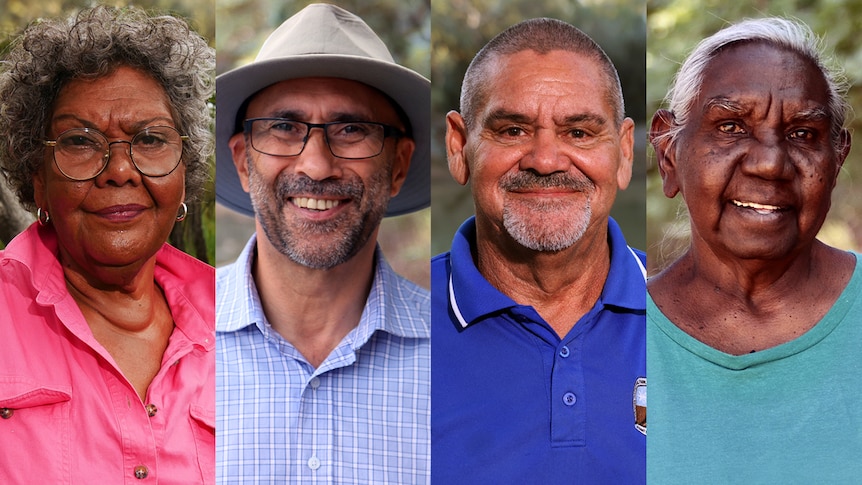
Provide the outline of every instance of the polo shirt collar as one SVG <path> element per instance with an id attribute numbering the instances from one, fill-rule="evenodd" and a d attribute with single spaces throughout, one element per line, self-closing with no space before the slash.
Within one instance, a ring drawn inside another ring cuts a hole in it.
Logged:
<path id="1" fill-rule="evenodd" d="M 461 225 L 454 237 L 450 254 L 451 268 L 447 291 L 449 305 L 461 327 L 466 327 L 487 317 L 503 313 L 519 304 L 490 284 L 479 272 L 472 257 L 473 251 L 476 247 L 476 228 L 475 217 L 471 217 Z M 604 305 L 640 312 L 646 311 L 645 290 L 646 271 L 640 255 L 628 246 L 618 225 L 613 219 L 609 217 L 608 228 L 608 239 L 611 257 L 609 274 L 598 303 Z"/>

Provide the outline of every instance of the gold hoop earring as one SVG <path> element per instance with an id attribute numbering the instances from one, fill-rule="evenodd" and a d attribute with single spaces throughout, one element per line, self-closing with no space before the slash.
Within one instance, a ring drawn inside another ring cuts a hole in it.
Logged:
<path id="1" fill-rule="evenodd" d="M 50 221 L 50 216 L 47 210 L 43 210 L 41 207 L 37 207 L 37 219 L 40 225 L 44 226 L 48 224 Z"/>
<path id="2" fill-rule="evenodd" d="M 180 211 L 176 217 L 176 221 L 179 222 L 183 221 L 186 217 L 188 213 L 188 208 L 185 202 L 184 201 L 181 205 Z"/>

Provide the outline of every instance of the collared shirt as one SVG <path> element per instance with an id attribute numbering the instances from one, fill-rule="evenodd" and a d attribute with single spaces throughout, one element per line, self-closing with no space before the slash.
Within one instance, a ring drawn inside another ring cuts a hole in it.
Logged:
<path id="1" fill-rule="evenodd" d="M 269 483 L 420 484 L 428 482 L 430 451 L 430 305 L 428 292 L 394 273 L 377 248 L 375 277 L 359 323 L 316 369 L 266 321 L 252 273 L 256 242 L 254 235 L 234 264 L 217 269 L 217 409 L 218 413 L 217 472 L 219 483 Z"/>
<path id="2" fill-rule="evenodd" d="M 610 270 L 599 300 L 562 339 L 532 306 L 520 305 L 496 289 L 480 274 L 472 258 L 476 245 L 475 218 L 470 218 L 458 230 L 450 252 L 432 258 L 432 450 L 432 481 L 442 484 L 511 483 L 542 483 L 633 484 L 645 482 L 645 422 L 639 424 L 638 408 L 645 405 L 645 256 L 628 247 L 616 222 L 609 220 Z"/>
<path id="3" fill-rule="evenodd" d="M 144 403 L 104 347 L 96 341 L 77 304 L 68 291 L 58 256 L 58 242 L 53 229 L 33 225 L 14 239 L 0 255 L 0 334 L 0 484 L 48 483 L 53 484 L 181 484 L 214 483 L 214 421 L 214 269 L 165 244 L 157 253 L 154 277 L 165 296 L 175 322 L 161 367 L 149 386 Z"/>

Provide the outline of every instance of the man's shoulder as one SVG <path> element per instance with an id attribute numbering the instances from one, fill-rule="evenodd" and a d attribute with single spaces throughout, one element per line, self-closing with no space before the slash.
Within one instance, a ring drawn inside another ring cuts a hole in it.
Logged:
<path id="1" fill-rule="evenodd" d="M 431 295 L 429 290 L 423 287 L 399 274 L 392 271 L 389 278 L 383 283 L 388 286 L 387 290 L 393 297 L 390 302 L 397 308 L 401 308 L 408 312 L 415 317 L 419 317 L 424 321 L 430 321 L 430 301 Z"/>

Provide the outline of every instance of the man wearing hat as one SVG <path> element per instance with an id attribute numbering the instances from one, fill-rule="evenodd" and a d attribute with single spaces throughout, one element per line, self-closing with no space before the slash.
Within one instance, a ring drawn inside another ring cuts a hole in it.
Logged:
<path id="1" fill-rule="evenodd" d="M 395 64 L 385 45 L 361 19 L 337 6 L 314 4 L 289 18 L 269 37 L 252 63 L 217 76 L 217 200 L 230 208 L 255 217 L 256 231 L 235 263 L 217 270 L 217 466 L 219 482 L 422 483 L 428 482 L 430 451 L 430 305 L 428 292 L 392 272 L 376 243 L 381 218 L 416 211 L 429 205 L 429 128 L 430 82 L 419 74 Z"/>

